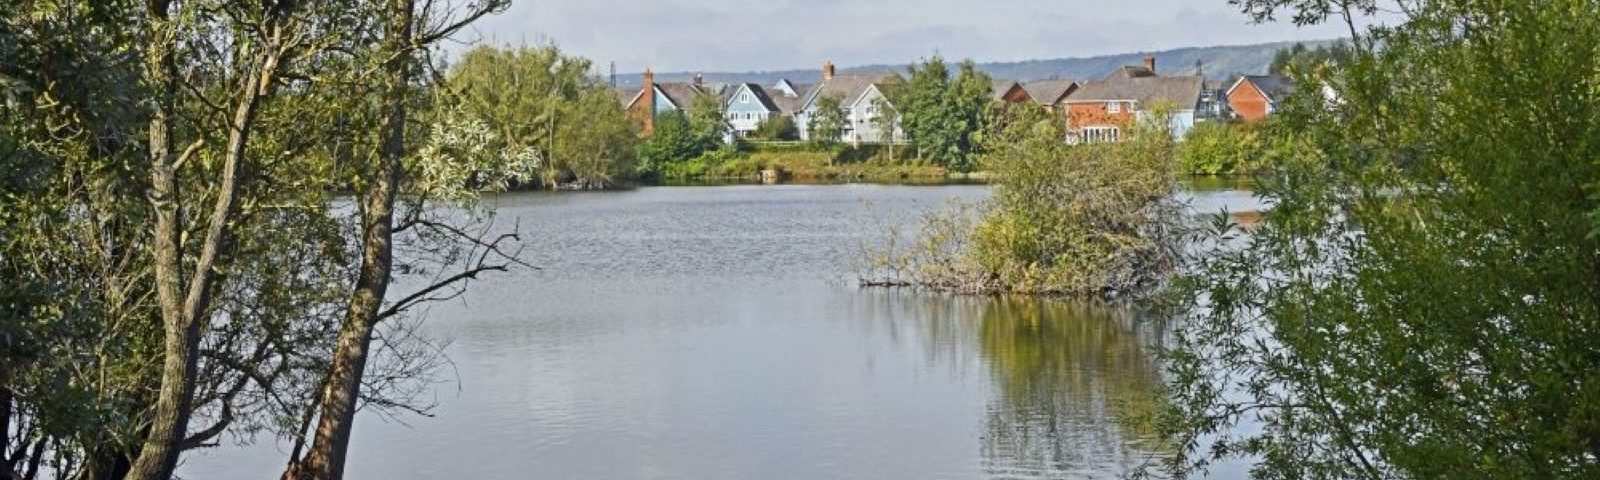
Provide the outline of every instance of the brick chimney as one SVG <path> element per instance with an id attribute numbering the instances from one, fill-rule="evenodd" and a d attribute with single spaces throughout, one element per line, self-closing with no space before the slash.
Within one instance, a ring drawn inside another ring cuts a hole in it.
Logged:
<path id="1" fill-rule="evenodd" d="M 834 64 L 830 61 L 824 61 L 822 68 L 822 80 L 825 81 L 831 80 L 835 75 L 835 68 Z"/>
<path id="2" fill-rule="evenodd" d="M 655 83 L 653 73 L 649 67 L 646 67 L 642 74 L 642 101 L 643 111 L 642 113 L 643 125 L 641 133 L 644 135 L 649 135 L 653 133 L 656 108 L 655 103 Z"/>
<path id="3" fill-rule="evenodd" d="M 1156 57 L 1152 54 L 1146 54 L 1143 59 L 1143 66 L 1148 70 L 1153 73 L 1156 71 Z"/>

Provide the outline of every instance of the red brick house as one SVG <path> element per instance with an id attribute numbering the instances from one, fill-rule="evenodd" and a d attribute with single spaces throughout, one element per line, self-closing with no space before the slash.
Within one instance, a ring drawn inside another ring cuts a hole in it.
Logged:
<path id="1" fill-rule="evenodd" d="M 1133 126 L 1153 109 L 1164 104 L 1172 107 L 1170 126 L 1174 135 L 1181 139 L 1196 122 L 1207 118 L 1210 111 L 1203 98 L 1204 80 L 1200 75 L 1177 76 L 1163 76 L 1156 73 L 1154 56 L 1146 56 L 1143 65 L 1122 67 L 1103 79 L 1087 82 L 1065 99 L 1068 142 L 1098 143 L 1122 141 Z"/>
<path id="2" fill-rule="evenodd" d="M 687 111 L 696 99 L 703 96 L 719 97 L 726 86 L 718 84 L 706 84 L 700 75 L 696 74 L 692 83 L 676 82 L 656 82 L 652 71 L 646 68 L 642 74 L 642 87 L 630 97 L 622 102 L 628 117 L 641 124 L 641 135 L 647 136 L 653 133 L 656 116 L 677 111 Z"/>
<path id="3" fill-rule="evenodd" d="M 993 80 L 991 87 L 992 98 L 997 101 L 1005 103 L 1022 103 L 1035 101 L 1030 94 L 1020 83 L 1010 80 Z"/>
<path id="4" fill-rule="evenodd" d="M 1275 75 L 1243 76 L 1227 90 L 1226 96 L 1228 104 L 1238 118 L 1250 122 L 1262 120 L 1272 115 L 1287 96 L 1293 93 L 1293 82 L 1286 77 Z"/>
<path id="5" fill-rule="evenodd" d="M 1081 86 L 1074 80 L 1048 79 L 1029 82 L 1022 85 L 1032 99 L 1052 113 L 1065 110 L 1065 101 Z"/>

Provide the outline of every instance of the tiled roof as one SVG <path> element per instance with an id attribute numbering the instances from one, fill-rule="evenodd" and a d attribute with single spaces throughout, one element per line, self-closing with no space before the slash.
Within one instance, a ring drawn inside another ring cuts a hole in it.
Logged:
<path id="1" fill-rule="evenodd" d="M 832 79 L 826 80 L 814 88 L 805 96 L 806 100 L 801 106 L 812 104 L 813 99 L 825 96 L 834 96 L 838 97 L 842 105 L 851 105 L 860 99 L 873 85 L 882 83 L 894 77 L 894 75 L 836 75 Z"/>
<path id="2" fill-rule="evenodd" d="M 692 106 L 696 97 L 704 95 L 718 95 L 716 91 L 689 83 L 675 82 L 671 82 L 661 83 L 659 82 L 654 85 L 666 95 L 668 99 L 680 109 L 687 109 Z"/>
<path id="3" fill-rule="evenodd" d="M 1063 96 L 1067 94 L 1076 83 L 1074 80 L 1066 80 L 1052 79 L 1050 80 L 1042 80 L 1025 83 L 1023 87 L 1038 103 L 1046 105 L 1052 105 L 1061 100 Z"/>
<path id="4" fill-rule="evenodd" d="M 1184 110 L 1197 107 L 1204 85 L 1204 78 L 1200 76 L 1159 76 L 1142 67 L 1123 67 L 1104 79 L 1085 83 L 1067 99 L 1068 103 L 1076 103 L 1121 100 L 1130 100 L 1138 103 L 1144 108 L 1160 103 L 1171 103 Z"/>
<path id="5" fill-rule="evenodd" d="M 1004 100 L 1004 96 L 1015 86 L 1019 83 L 1013 80 L 999 79 L 993 79 L 991 82 L 990 93 L 991 91 L 991 98 L 995 100 Z"/>
<path id="6" fill-rule="evenodd" d="M 1294 92 L 1294 84 L 1289 78 L 1278 75 L 1254 75 L 1245 77 L 1250 82 L 1270 100 L 1276 102 L 1280 101 Z"/>

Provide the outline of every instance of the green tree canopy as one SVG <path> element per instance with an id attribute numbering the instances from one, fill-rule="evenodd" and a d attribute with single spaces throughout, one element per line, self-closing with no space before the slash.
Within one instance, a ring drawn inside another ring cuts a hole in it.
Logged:
<path id="1" fill-rule="evenodd" d="M 450 70 L 448 84 L 459 92 L 463 113 L 483 120 L 489 124 L 503 144 L 495 148 L 532 150 L 545 160 L 539 174 L 546 185 L 574 181 L 586 187 L 603 187 L 616 177 L 632 173 L 635 133 L 609 86 L 590 75 L 591 62 L 584 58 L 565 55 L 555 45 L 534 47 L 498 47 L 480 46 L 468 51 Z"/>
<path id="2" fill-rule="evenodd" d="M 1243 458 L 1259 478 L 1600 478 L 1600 281 L 1597 184 L 1600 169 L 1600 4 L 1589 0 L 1535 0 L 1512 2 L 1439 0 L 1413 3 L 1398 19 L 1364 33 L 1350 61 L 1320 75 L 1305 71 L 1297 80 L 1302 87 L 1270 131 L 1270 169 L 1257 191 L 1273 206 L 1248 235 L 1227 234 L 1197 264 L 1200 305 L 1184 320 L 1171 358 L 1176 442 L 1190 451 L 1173 465 L 1185 473 L 1213 458 Z"/>
<path id="3" fill-rule="evenodd" d="M 907 80 L 902 86 L 890 90 L 891 100 L 898 108 L 904 133 L 917 149 L 919 156 L 958 171 L 970 170 L 978 150 L 977 138 L 986 113 L 991 105 L 990 94 L 991 82 L 985 74 L 977 71 L 972 60 L 963 60 L 953 78 L 949 67 L 942 57 L 936 55 L 908 68 Z"/>

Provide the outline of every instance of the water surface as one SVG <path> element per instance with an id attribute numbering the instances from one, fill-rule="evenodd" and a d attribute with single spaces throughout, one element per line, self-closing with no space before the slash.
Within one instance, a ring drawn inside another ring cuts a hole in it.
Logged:
<path id="1" fill-rule="evenodd" d="M 1134 419 L 1150 410 L 1160 377 L 1150 352 L 1164 332 L 1123 310 L 1051 301 L 975 298 L 856 288 L 849 280 L 858 250 L 891 225 L 904 225 L 954 199 L 976 200 L 988 196 L 986 186 L 785 185 L 781 186 L 659 187 L 620 192 L 505 195 L 496 199 L 500 226 L 521 225 L 528 260 L 541 268 L 490 277 L 458 301 L 433 307 L 424 329 L 430 337 L 448 340 L 446 379 L 424 396 L 436 404 L 433 417 L 401 416 L 398 421 L 364 413 L 356 425 L 348 477 L 356 479 L 845 479 L 1116 478 L 1162 455 Z M 223 448 L 189 458 L 179 472 L 186 478 L 275 478 L 286 457 L 284 446 L 267 442 L 244 448 Z"/>

